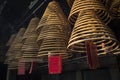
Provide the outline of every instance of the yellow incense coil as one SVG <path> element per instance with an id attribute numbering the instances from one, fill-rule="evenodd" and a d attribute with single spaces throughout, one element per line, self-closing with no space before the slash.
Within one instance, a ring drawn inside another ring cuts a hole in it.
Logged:
<path id="1" fill-rule="evenodd" d="M 103 23 L 108 24 L 110 22 L 111 18 L 111 17 L 107 12 L 106 8 L 99 2 L 101 1 L 95 0 L 75 0 L 71 9 L 70 14 L 68 18 L 71 24 L 74 24 L 77 18 L 79 13 L 81 13 L 81 11 L 86 10 L 94 10 Z"/>
<path id="2" fill-rule="evenodd" d="M 43 15 L 44 18 L 44 15 L 49 14 L 46 16 L 48 16 L 46 21 L 45 21 L 43 25 L 40 20 L 41 25 L 40 23 L 37 28 L 38 29 L 36 29 L 39 34 L 39 36 L 37 40 L 38 45 L 40 46 L 38 54 L 38 58 L 39 57 L 46 59 L 47 59 L 48 54 L 49 56 L 48 52 L 49 53 L 57 55 L 55 54 L 60 54 L 64 57 L 62 58 L 66 58 L 70 57 L 68 53 L 67 52 L 67 45 L 69 37 L 70 31 L 71 31 L 70 26 L 65 16 L 64 15 L 64 14 L 59 5 L 56 1 L 53 1 L 49 3 L 46 9 L 47 10 L 49 10 L 47 14 L 45 10 L 45 13 Z"/>
<path id="3" fill-rule="evenodd" d="M 60 4 L 59 6 L 58 2 L 54 1 L 51 1 L 48 5 L 39 23 L 37 28 L 36 29 L 37 32 L 40 33 L 41 28 L 46 25 L 50 25 L 54 24 L 59 25 L 67 25 L 65 26 L 69 25 L 67 20 L 62 10 L 61 9 Z"/>
<path id="4" fill-rule="evenodd" d="M 12 64 L 12 63 L 16 63 L 21 57 L 22 52 L 21 54 L 21 48 L 23 44 L 22 39 L 23 35 L 25 31 L 25 28 L 21 28 L 17 34 L 15 38 L 11 44 L 10 47 L 7 52 L 6 57 L 7 57 L 5 61 L 6 65 L 7 64 L 10 66 L 13 66 L 8 68 L 16 68 L 17 65 L 16 64 Z M 11 65 L 9 65 L 9 64 L 10 64 Z"/>
<path id="5" fill-rule="evenodd" d="M 26 38 L 23 45 L 21 50 L 23 54 L 22 53 L 22 58 L 25 59 L 25 58 L 29 58 L 29 61 L 32 61 L 32 58 L 36 58 L 37 56 L 37 54 L 39 47 L 36 41 L 38 37 L 38 35 L 36 31 L 36 27 L 38 26 L 39 20 L 38 18 L 35 18 L 31 19 L 31 20 L 27 29 L 25 33 L 25 36 L 27 34 Z M 30 24 L 31 24 L 31 25 L 30 26 Z M 34 24 L 34 25 L 33 26 L 33 24 Z M 31 28 L 31 26 L 32 26 L 32 27 Z M 28 33 L 29 33 L 29 34 L 28 35 Z"/>
<path id="6" fill-rule="evenodd" d="M 68 44 L 68 49 L 69 49 L 74 52 L 84 53 L 86 52 L 85 45 L 85 41 L 90 40 L 94 42 L 94 44 L 98 45 L 97 46 L 98 52 L 98 54 L 105 54 L 105 53 L 104 49 L 103 49 L 101 44 L 103 43 L 105 44 L 105 48 L 110 51 L 117 50 L 115 49 L 119 48 L 118 40 L 117 42 L 115 35 L 114 37 L 114 33 L 109 29 L 111 28 L 109 28 L 101 22 L 97 16 L 95 11 L 93 10 L 84 10 L 86 11 L 82 11 L 80 12 L 74 27 L 72 32 L 71 37 Z"/>

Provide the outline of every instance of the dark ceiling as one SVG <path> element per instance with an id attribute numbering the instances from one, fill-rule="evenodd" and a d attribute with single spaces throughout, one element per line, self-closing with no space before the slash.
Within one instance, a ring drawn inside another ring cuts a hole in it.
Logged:
<path id="1" fill-rule="evenodd" d="M 38 2 L 30 9 L 27 7 L 31 4 L 30 3 L 34 1 L 35 0 L 0 0 L 0 59 L 4 57 L 1 56 L 4 56 L 7 50 L 6 46 L 5 45 L 9 38 L 10 38 L 11 34 L 17 33 L 20 28 L 23 27 L 27 27 L 27 25 L 32 16 L 38 16 L 40 19 L 48 3 L 49 2 L 53 0 L 38 0 Z M 120 29 L 119 24 L 120 26 L 120 21 L 119 19 L 115 19 L 110 22 L 109 27 L 115 32 L 118 37 L 120 33 L 119 31 Z M 62 8 L 66 16 L 68 16 L 70 9 L 67 4 L 66 0 L 55 0 L 57 1 L 61 4 L 60 5 Z"/>

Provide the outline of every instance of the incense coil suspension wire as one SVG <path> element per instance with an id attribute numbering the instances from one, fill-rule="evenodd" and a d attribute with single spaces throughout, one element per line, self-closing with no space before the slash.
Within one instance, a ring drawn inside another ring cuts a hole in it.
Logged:
<path id="1" fill-rule="evenodd" d="M 37 53 L 39 48 L 37 42 L 36 41 L 38 37 L 38 35 L 36 31 L 36 27 L 37 27 L 39 22 L 39 18 L 32 18 L 30 22 L 26 32 L 24 33 L 29 35 L 27 36 L 21 50 L 23 54 L 22 55 L 22 59 L 26 62 L 30 62 L 35 60 L 36 57 L 37 59 Z M 25 34 L 24 36 L 26 36 Z"/>
<path id="2" fill-rule="evenodd" d="M 107 12 L 106 8 L 99 2 L 101 1 L 91 0 L 75 0 L 71 9 L 70 14 L 68 18 L 71 24 L 74 24 L 77 18 L 79 13 L 82 13 L 80 12 L 86 9 L 89 9 L 94 10 L 99 17 L 99 20 L 100 18 L 102 22 L 106 24 L 108 24 L 110 22 L 111 18 L 111 17 Z"/>
<path id="3" fill-rule="evenodd" d="M 69 55 L 69 53 L 68 55 L 66 48 L 67 50 L 67 44 L 70 32 L 70 26 L 67 20 L 64 15 L 64 14 L 59 5 L 56 1 L 53 1 L 49 3 L 46 9 L 49 10 L 49 14 L 46 21 L 44 25 L 40 25 L 40 23 L 38 27 L 37 26 L 38 32 L 40 32 L 39 36 L 37 40 L 38 45 L 40 45 L 39 51 L 38 53 L 38 57 L 40 57 L 44 59 L 47 59 L 48 55 L 48 53 L 54 54 L 57 55 L 55 54 L 60 54 L 65 58 L 71 57 Z M 42 26 L 41 31 L 39 28 Z"/>
<path id="4" fill-rule="evenodd" d="M 83 10 L 85 11 L 81 11 L 81 14 L 80 12 L 76 22 L 72 32 L 71 37 L 68 44 L 68 49 L 69 49 L 73 52 L 84 53 L 86 52 L 85 45 L 85 41 L 90 40 L 94 42 L 95 45 L 96 43 L 97 47 L 98 51 L 97 49 L 98 54 L 105 54 L 104 47 L 103 49 L 101 44 L 103 43 L 105 44 L 105 48 L 110 51 L 110 52 L 115 50 L 119 48 L 119 44 L 117 43 L 119 43 L 116 39 L 116 37 L 115 37 L 113 32 L 104 24 L 101 22 L 97 16 L 95 11 L 93 10 Z"/>

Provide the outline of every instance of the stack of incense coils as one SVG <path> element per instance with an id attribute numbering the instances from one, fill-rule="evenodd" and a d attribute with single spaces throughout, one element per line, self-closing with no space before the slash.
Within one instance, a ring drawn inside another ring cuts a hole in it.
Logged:
<path id="1" fill-rule="evenodd" d="M 56 55 L 60 54 L 62 55 L 64 59 L 70 57 L 70 56 L 67 52 L 67 45 L 69 37 L 70 31 L 70 26 L 67 20 L 64 15 L 62 10 L 61 9 L 59 5 L 56 1 L 53 1 L 49 3 L 42 17 L 36 30 L 39 34 L 39 36 L 37 40 L 38 45 L 40 46 L 38 54 L 38 57 L 40 57 L 44 59 L 48 59 L 47 58 L 49 54 L 50 52 L 51 54 L 52 55 Z"/>
<path id="2" fill-rule="evenodd" d="M 108 14 L 106 6 L 102 4 L 103 3 L 98 0 L 74 0 L 74 2 L 71 9 L 70 14 L 68 20 L 69 18 L 70 23 L 74 25 L 74 27 L 69 41 L 68 48 L 69 49 L 73 52 L 77 52 L 83 54 L 86 52 L 85 43 L 85 41 L 89 41 L 87 40 L 93 41 L 93 43 L 97 45 L 97 52 L 99 55 L 102 54 L 110 53 L 110 52 L 114 51 L 119 48 L 119 43 L 114 35 L 114 34 L 111 30 L 107 25 L 110 21 L 111 20 L 111 16 Z M 70 6 L 72 1 L 73 3 L 73 1 L 70 0 L 69 2 L 68 0 L 69 4 Z M 102 44 L 104 44 L 104 48 L 103 49 Z"/>
<path id="3" fill-rule="evenodd" d="M 10 47 L 6 55 L 7 58 L 5 63 L 9 64 L 8 65 L 8 69 L 17 69 L 18 62 L 21 57 L 22 53 L 21 52 L 21 48 L 23 44 L 22 39 L 23 35 L 25 31 L 25 28 L 21 28 L 17 34 L 16 37 L 11 36 L 11 39 L 9 40 L 10 44 Z M 12 40 L 12 41 L 11 42 L 11 40 Z"/>

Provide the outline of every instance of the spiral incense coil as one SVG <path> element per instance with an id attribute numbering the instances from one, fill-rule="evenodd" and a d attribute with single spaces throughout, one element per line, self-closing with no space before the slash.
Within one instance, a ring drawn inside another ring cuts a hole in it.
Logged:
<path id="1" fill-rule="evenodd" d="M 59 25 L 65 25 L 65 26 L 69 25 L 67 19 L 66 19 L 64 14 L 60 7 L 61 6 L 57 3 L 59 2 L 53 1 L 49 3 L 41 19 L 37 28 L 36 29 L 37 32 L 40 33 L 41 28 L 46 25 L 51 25 L 53 24 L 56 25 L 54 24 Z"/>
<path id="2" fill-rule="evenodd" d="M 22 41 L 22 37 L 25 31 L 25 28 L 21 28 L 17 34 L 10 47 L 6 55 L 7 59 L 6 57 L 5 63 L 8 64 L 8 68 L 11 69 L 17 69 L 17 66 L 16 68 L 17 64 L 16 66 L 17 63 L 18 61 L 21 57 L 21 49 L 23 42 Z"/>
<path id="3" fill-rule="evenodd" d="M 48 55 L 48 52 L 59 54 L 63 54 L 64 58 L 65 57 L 69 54 L 66 53 L 66 49 L 68 38 L 69 36 L 67 35 L 69 35 L 67 31 L 67 28 L 65 31 L 65 26 L 55 25 L 52 25 L 48 26 L 44 26 L 41 31 L 41 33 L 38 38 L 37 43 L 38 41 L 38 45 L 42 44 L 41 45 L 39 49 L 38 55 L 39 57 L 43 57 L 43 55 L 45 59 Z"/>
<path id="4" fill-rule="evenodd" d="M 17 54 L 16 52 L 19 52 L 21 48 L 22 44 L 22 38 L 25 31 L 25 28 L 21 28 L 17 34 L 14 40 L 11 44 L 10 47 L 7 52 L 6 56 L 14 55 L 14 57 L 16 53 Z"/>
<path id="5" fill-rule="evenodd" d="M 46 39 L 53 38 L 57 39 L 56 38 L 62 39 L 60 38 L 67 40 L 68 40 L 69 36 L 69 31 L 67 31 L 71 29 L 70 28 L 65 26 L 55 25 L 51 25 L 49 26 L 45 26 L 43 27 L 41 32 L 37 40 L 39 46 L 41 44 L 41 40 Z"/>
<path id="6" fill-rule="evenodd" d="M 106 9 L 105 8 L 102 4 L 99 3 L 101 2 L 94 0 L 96 1 L 92 0 L 75 0 L 71 10 L 70 13 L 69 17 L 68 18 L 71 24 L 74 24 L 77 18 L 79 13 L 81 13 L 81 11 L 86 10 L 94 10 L 103 23 L 108 24 L 110 22 L 111 18 L 109 14 L 108 14 Z"/>
<path id="7" fill-rule="evenodd" d="M 32 32 L 31 36 L 26 39 L 25 42 L 22 47 L 21 51 L 23 52 L 22 57 L 25 58 L 37 57 L 38 47 L 38 46 L 36 41 L 38 36 L 36 32 L 34 32 L 34 35 Z"/>
<path id="8" fill-rule="evenodd" d="M 84 10 L 86 11 L 81 11 L 81 14 L 80 12 L 76 22 L 72 32 L 71 37 L 68 44 L 68 49 L 69 49 L 74 52 L 84 53 L 86 52 L 85 45 L 85 41 L 89 40 L 95 42 L 93 43 L 97 45 L 98 53 L 99 54 L 104 54 L 104 49 L 103 49 L 101 44 L 103 43 L 105 44 L 105 48 L 110 51 L 117 50 L 115 49 L 119 48 L 119 45 L 117 40 L 116 39 L 116 38 L 113 33 L 106 25 L 102 24 L 100 20 L 98 18 L 95 11 L 93 10 Z"/>
<path id="9" fill-rule="evenodd" d="M 29 37 L 30 36 L 31 36 L 32 31 L 34 31 L 35 30 L 37 25 L 38 25 L 39 19 L 40 18 L 34 17 L 36 18 L 32 18 L 29 24 L 23 37 L 23 40 Z"/>
<path id="10" fill-rule="evenodd" d="M 36 41 L 37 40 L 38 34 L 37 35 L 36 28 L 38 26 L 39 20 L 38 18 L 34 18 L 31 20 L 29 25 L 30 27 L 27 28 L 27 31 L 25 33 L 27 33 L 29 35 L 27 36 L 21 50 L 23 54 L 22 55 L 22 59 L 25 60 L 25 63 L 27 58 L 27 63 L 28 61 L 32 61 L 33 59 L 37 57 L 37 53 L 39 48 L 38 45 Z M 33 25 L 33 23 L 35 24 Z M 30 25 L 30 24 L 32 24 Z M 34 20 L 34 21 L 33 21 Z M 35 23 L 34 22 L 35 22 Z M 32 27 L 31 27 L 32 26 Z M 30 32 L 30 33 L 29 33 Z M 29 33 L 29 34 L 28 33 Z"/>
<path id="11" fill-rule="evenodd" d="M 6 46 L 10 46 L 14 40 L 16 36 L 16 34 L 12 34 L 9 40 L 6 45 Z"/>
<path id="12" fill-rule="evenodd" d="M 61 54 L 63 57 L 64 58 L 70 57 L 70 55 L 68 55 L 66 49 L 67 43 L 65 43 L 66 41 L 62 39 L 44 39 L 39 49 L 38 56 L 42 58 L 47 58 L 49 52 L 52 54 L 56 55 L 57 54 Z"/>

